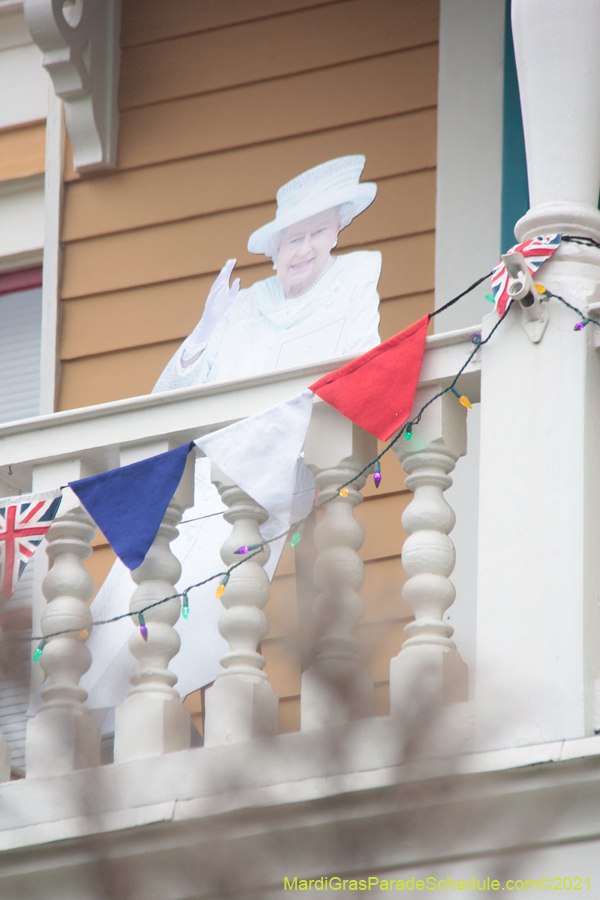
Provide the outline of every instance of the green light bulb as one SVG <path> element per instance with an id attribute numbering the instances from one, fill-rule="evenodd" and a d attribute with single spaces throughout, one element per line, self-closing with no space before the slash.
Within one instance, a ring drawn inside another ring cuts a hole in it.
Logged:
<path id="1" fill-rule="evenodd" d="M 306 522 L 302 521 L 298 526 L 297 531 L 293 535 L 291 539 L 291 547 L 294 548 L 300 541 L 302 537 L 302 533 L 305 527 Z"/>
<path id="2" fill-rule="evenodd" d="M 33 657 L 33 663 L 37 662 L 41 657 L 46 643 L 45 639 L 43 639 L 38 646 L 35 651 Z"/>

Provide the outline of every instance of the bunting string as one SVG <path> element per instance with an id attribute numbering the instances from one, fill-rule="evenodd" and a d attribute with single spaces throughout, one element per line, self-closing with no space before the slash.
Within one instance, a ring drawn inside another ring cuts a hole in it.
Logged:
<path id="1" fill-rule="evenodd" d="M 184 608 L 188 609 L 190 592 L 220 578 L 222 585 L 226 584 L 233 572 L 250 560 L 261 554 L 265 546 L 280 540 L 295 531 L 292 541 L 292 547 L 299 541 L 299 533 L 307 521 L 328 503 L 342 496 L 347 496 L 349 488 L 369 470 L 380 471 L 379 464 L 382 457 L 392 449 L 403 435 L 408 441 L 412 435 L 412 428 L 420 422 L 425 410 L 446 393 L 452 392 L 458 395 L 456 384 L 482 346 L 489 342 L 507 316 L 513 302 L 512 300 L 484 340 L 479 334 L 472 335 L 473 349 L 450 383 L 439 391 L 423 404 L 414 417 L 405 421 L 385 447 L 356 474 L 338 487 L 335 493 L 325 501 L 314 506 L 304 519 L 272 537 L 247 548 L 239 548 L 241 558 L 225 569 L 187 587 L 183 590 L 153 602 L 134 612 L 125 612 L 110 618 L 94 621 L 91 627 L 110 624 L 128 618 L 139 621 L 144 614 L 156 607 L 175 599 L 183 599 Z M 588 323 L 600 327 L 600 322 L 595 319 L 590 319 L 578 308 L 561 296 L 545 289 L 544 300 L 556 299 L 581 318 L 574 329 L 580 332 Z M 77 628 L 57 630 L 46 635 L 33 635 L 22 640 L 41 643 L 34 658 L 39 659 L 45 643 L 51 638 L 81 631 Z M 431 314 L 429 318 L 448 308 L 473 290 L 489 277 L 489 273 L 476 281 L 460 294 Z M 563 236 L 563 240 L 594 245 L 600 249 L 600 245 L 592 239 Z M 224 514 L 222 511 L 187 520 L 181 524 Z M 217 595 L 221 597 L 222 589 Z"/>
<path id="2" fill-rule="evenodd" d="M 440 307 L 428 315 L 430 319 L 434 317 L 440 313 L 445 311 L 461 299 L 472 291 L 486 280 L 491 277 L 493 270 L 475 281 L 465 290 Z"/>
<path id="3" fill-rule="evenodd" d="M 562 241 L 567 242 L 578 244 L 583 246 L 594 247 L 600 250 L 600 243 L 590 237 L 582 236 L 562 235 Z"/>

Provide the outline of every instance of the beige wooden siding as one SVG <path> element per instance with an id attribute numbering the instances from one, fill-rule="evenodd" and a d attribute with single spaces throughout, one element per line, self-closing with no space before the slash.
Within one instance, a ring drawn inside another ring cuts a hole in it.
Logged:
<path id="1" fill-rule="evenodd" d="M 45 171 L 45 136 L 46 128 L 45 123 L 39 123 L 16 128 L 0 129 L 0 181 L 27 177 L 40 174 Z"/>
<path id="2" fill-rule="evenodd" d="M 361 152 L 367 156 L 364 178 L 380 185 L 375 204 L 340 235 L 339 250 L 374 249 L 382 251 L 381 336 L 386 339 L 426 313 L 433 306 L 434 262 L 438 0 L 171 0 L 166 16 L 163 0 L 123 0 L 118 166 L 114 172 L 82 179 L 74 171 L 67 153 L 63 239 L 65 248 L 62 290 L 60 409 L 68 409 L 148 392 L 173 352 L 198 321 L 210 285 L 227 258 L 236 257 L 243 287 L 272 274 L 269 260 L 247 253 L 249 233 L 274 215 L 276 188 L 302 171 L 335 156 Z M 357 634 L 364 642 L 367 665 L 376 683 L 376 711 L 387 712 L 389 658 L 398 652 L 410 612 L 402 603 L 402 512 L 410 498 L 398 460 L 391 454 L 384 458 L 381 491 L 368 484 L 356 515 L 365 528 L 366 613 Z M 296 605 L 293 552 L 287 548 L 279 565 L 267 611 L 272 628 L 262 647 L 272 684 L 280 696 L 280 731 L 299 728 L 300 667 L 295 629 Z M 90 568 L 98 585 L 112 564 L 113 554 L 100 536 Z M 186 700 L 198 727 L 202 728 L 202 698 L 200 691 Z"/>

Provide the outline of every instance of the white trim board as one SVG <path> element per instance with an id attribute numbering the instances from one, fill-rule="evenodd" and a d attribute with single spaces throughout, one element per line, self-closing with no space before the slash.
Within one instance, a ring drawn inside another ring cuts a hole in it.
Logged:
<path id="1" fill-rule="evenodd" d="M 43 179 L 19 179 L 9 183 L 4 182 L 5 191 L 0 191 L 0 268 L 7 269 L 35 263 L 40 260 L 44 241 L 44 188 Z M 28 263 L 23 260 L 34 258 L 33 263 Z M 9 186 L 15 190 L 8 190 Z"/>
<path id="2" fill-rule="evenodd" d="M 505 0 L 440 0 L 440 48 L 438 106 L 437 180 L 435 280 L 435 304 L 437 309 L 492 268 L 498 262 L 501 241 L 504 52 Z M 477 541 L 479 493 L 479 411 L 477 407 L 468 416 L 468 455 L 459 461 L 452 477 L 454 483 L 445 496 L 456 514 L 456 525 L 450 536 L 456 549 L 456 566 L 450 578 L 456 588 L 456 600 L 444 618 L 455 628 L 454 638 L 470 671 L 470 697 L 474 696 L 476 628 Z M 437 335 L 451 329 L 464 328 L 479 321 L 490 309 L 483 299 L 485 284 L 434 320 Z"/>
<path id="3" fill-rule="evenodd" d="M 18 27 L 3 30 L 13 17 L 0 17 L 0 84 L 2 88 L 0 92 L 0 129 L 29 123 L 46 119 L 47 112 L 48 76 L 42 65 L 42 54 L 38 47 L 31 42 L 24 44 L 19 43 L 23 38 Z"/>
<path id="4" fill-rule="evenodd" d="M 438 111 L 435 295 L 436 308 L 442 305 L 492 268 L 498 262 L 501 240 L 503 105 L 505 3 L 498 0 L 440 0 L 440 47 Z M 480 321 L 488 309 L 482 309 L 483 284 L 481 289 L 467 297 L 435 320 L 435 331 L 462 328 Z"/>

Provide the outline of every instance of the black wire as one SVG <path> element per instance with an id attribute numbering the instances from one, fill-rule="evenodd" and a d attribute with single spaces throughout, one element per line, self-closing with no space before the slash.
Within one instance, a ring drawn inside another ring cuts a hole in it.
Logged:
<path id="1" fill-rule="evenodd" d="M 595 319 L 586 317 L 582 311 L 568 302 L 562 297 L 546 289 L 546 297 L 558 300 L 568 308 L 579 315 L 584 326 L 588 324 L 592 324 L 600 328 L 600 322 Z"/>
<path id="2" fill-rule="evenodd" d="M 493 274 L 493 271 L 480 278 L 472 284 L 464 291 L 437 309 L 428 315 L 430 319 L 449 308 L 473 290 Z"/>
<path id="3" fill-rule="evenodd" d="M 600 243 L 591 238 L 592 237 L 582 236 L 562 235 L 562 241 L 567 242 L 579 244 L 585 246 L 592 246 L 596 248 L 600 249 Z"/>

